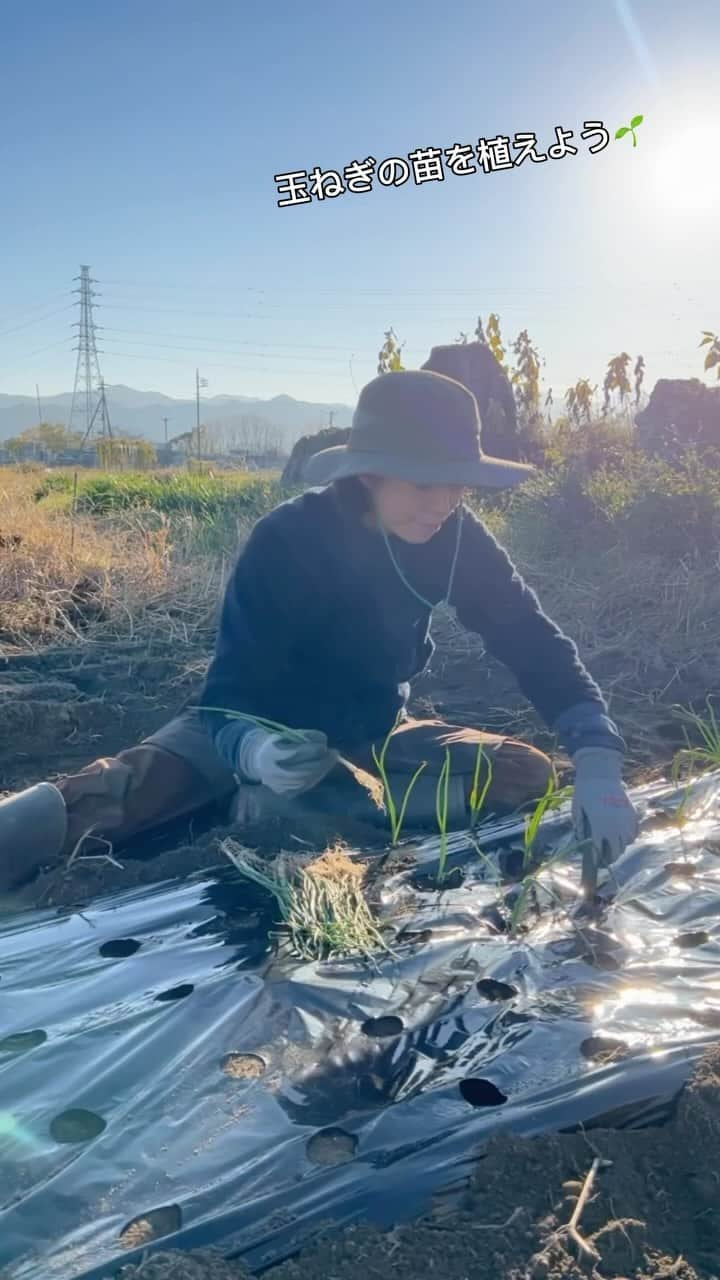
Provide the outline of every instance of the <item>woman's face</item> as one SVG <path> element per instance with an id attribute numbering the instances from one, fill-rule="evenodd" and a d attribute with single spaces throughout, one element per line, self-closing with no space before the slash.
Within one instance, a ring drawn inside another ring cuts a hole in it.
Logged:
<path id="1" fill-rule="evenodd" d="M 372 494 L 376 518 L 387 531 L 410 543 L 421 544 L 429 540 L 438 530 L 461 500 L 463 492 L 462 486 L 419 486 L 406 481 L 374 476 L 363 476 L 363 481 Z"/>

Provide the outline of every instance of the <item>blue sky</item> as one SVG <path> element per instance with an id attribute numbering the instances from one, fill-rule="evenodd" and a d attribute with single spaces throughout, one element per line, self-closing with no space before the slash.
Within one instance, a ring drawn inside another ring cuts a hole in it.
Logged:
<path id="1" fill-rule="evenodd" d="M 4 9 L 0 118 L 3 189 L 0 205 L 0 392 L 49 394 L 73 388 L 73 278 L 86 262 L 97 279 L 101 361 L 106 381 L 178 395 L 192 395 L 196 364 L 208 381 L 208 392 L 353 402 L 358 388 L 373 375 L 384 329 L 395 327 L 410 366 L 421 364 L 433 343 L 450 341 L 496 310 L 507 342 L 525 327 L 545 358 L 545 383 L 559 390 L 582 375 L 600 383 L 608 359 L 622 350 L 645 356 L 648 378 L 701 375 L 700 329 L 720 329 L 718 0 L 588 0 L 440 5 L 424 0 L 260 4 L 253 0 L 129 0 L 110 6 L 87 0 L 31 0 Z M 279 209 L 274 174 L 407 154 L 415 150 L 535 131 L 540 152 L 555 141 L 555 126 L 574 130 L 578 154 L 512 169 L 387 188 Z M 594 156 L 579 136 L 585 120 L 604 120 L 612 141 Z M 636 146 L 612 135 L 637 112 L 645 115 Z"/>

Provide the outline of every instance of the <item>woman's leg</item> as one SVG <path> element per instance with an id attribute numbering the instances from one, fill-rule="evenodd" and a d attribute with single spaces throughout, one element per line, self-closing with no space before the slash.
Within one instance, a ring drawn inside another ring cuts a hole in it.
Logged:
<path id="1" fill-rule="evenodd" d="M 415 720 L 408 718 L 390 736 L 384 763 L 390 789 L 399 810 L 411 780 L 420 765 L 425 765 L 412 788 L 405 816 L 405 826 L 435 827 L 438 778 L 449 751 L 450 763 L 448 827 L 462 829 L 470 819 L 470 795 L 473 787 L 479 747 L 485 753 L 480 765 L 479 786 L 481 790 L 488 775 L 488 760 L 491 770 L 491 778 L 484 804 L 484 812 L 505 816 L 543 794 L 554 771 L 550 758 L 530 745 L 518 740 L 462 726 L 448 724 L 438 719 Z M 344 767 L 338 767 L 318 786 L 294 803 L 325 812 L 332 817 L 345 814 L 354 819 L 385 826 L 388 818 L 382 805 L 382 787 L 377 785 L 379 777 L 372 744 L 353 753 L 352 763 L 375 780 L 374 793 Z M 374 747 L 379 755 L 384 743 L 378 742 Z"/>
<path id="2" fill-rule="evenodd" d="M 468 727 L 448 724 L 439 719 L 416 720 L 409 717 L 391 735 L 385 759 L 385 766 L 389 776 L 397 779 L 398 789 L 407 784 L 420 763 L 427 762 L 418 782 L 427 777 L 432 787 L 433 805 L 438 776 L 449 752 L 451 780 L 455 778 L 468 807 L 477 765 L 479 748 L 484 752 L 480 762 L 479 785 L 481 790 L 491 769 L 491 778 L 484 804 L 485 811 L 505 815 L 542 796 L 554 771 L 550 757 L 523 741 Z"/>
<path id="3" fill-rule="evenodd" d="M 90 833 L 120 844 L 138 834 L 197 811 L 214 802 L 229 800 L 237 785 L 233 774 L 221 761 L 195 712 L 187 710 L 142 742 L 111 757 L 97 759 L 79 772 L 56 783 L 66 803 L 68 825 L 63 854 L 71 851 L 83 835 Z"/>

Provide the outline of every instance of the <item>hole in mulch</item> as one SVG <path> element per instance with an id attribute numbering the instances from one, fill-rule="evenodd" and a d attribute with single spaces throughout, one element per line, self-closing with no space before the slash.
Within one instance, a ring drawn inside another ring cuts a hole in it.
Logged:
<path id="1" fill-rule="evenodd" d="M 720 1009 L 694 1009 L 689 1012 L 692 1019 L 705 1026 L 712 1028 L 720 1026 Z"/>
<path id="2" fill-rule="evenodd" d="M 361 1030 L 366 1036 L 376 1038 L 385 1038 L 394 1037 L 401 1034 L 404 1029 L 404 1023 L 400 1017 L 393 1015 L 386 1015 L 366 1020 L 362 1025 Z"/>
<path id="3" fill-rule="evenodd" d="M 682 862 L 670 862 L 665 864 L 664 870 L 675 877 L 685 879 L 691 879 L 698 875 L 698 868 L 694 864 Z"/>
<path id="4" fill-rule="evenodd" d="M 128 957 L 136 953 L 140 948 L 142 944 L 135 939 L 123 938 L 108 941 L 100 946 L 99 953 L 103 958 L 123 958 Z"/>
<path id="5" fill-rule="evenodd" d="M 154 998 L 158 1002 L 169 1002 L 186 998 L 194 991 L 194 984 L 185 983 L 160 993 Z"/>
<path id="6" fill-rule="evenodd" d="M 531 1016 L 525 1013 L 520 1013 L 510 1010 L 501 1016 L 502 1025 L 507 1026 L 520 1025 L 528 1023 L 532 1021 Z"/>
<path id="7" fill-rule="evenodd" d="M 411 943 L 417 945 L 424 945 L 432 941 L 433 933 L 431 929 L 419 930 L 421 931 L 403 930 L 398 934 L 397 941 Z"/>
<path id="8" fill-rule="evenodd" d="M 0 1040 L 0 1054 L 18 1054 L 23 1053 L 46 1042 L 48 1038 L 47 1033 L 43 1030 L 38 1029 L 30 1031 L 12 1034 Z"/>
<path id="9" fill-rule="evenodd" d="M 706 931 L 702 931 L 689 932 L 678 935 L 673 941 L 676 946 L 689 949 L 699 947 L 709 942 L 709 935 Z"/>
<path id="10" fill-rule="evenodd" d="M 503 1094 L 491 1081 L 479 1078 L 468 1078 L 460 1082 L 460 1092 L 465 1101 L 476 1107 L 492 1107 L 501 1105 L 507 1101 L 507 1095 Z"/>
<path id="11" fill-rule="evenodd" d="M 354 1157 L 358 1143 L 357 1137 L 339 1128 L 326 1128 L 316 1133 L 309 1139 L 306 1150 L 307 1157 L 313 1164 L 328 1166 L 340 1165 L 351 1161 Z"/>
<path id="12" fill-rule="evenodd" d="M 488 1000 L 493 1001 L 501 1001 L 513 998 L 518 995 L 518 989 L 507 983 L 493 979 L 487 978 L 479 980 L 476 984 L 477 991 Z"/>
<path id="13" fill-rule="evenodd" d="M 137 1216 L 127 1223 L 119 1235 L 119 1242 L 126 1249 L 141 1247 L 151 1241 L 178 1231 L 182 1226 L 182 1211 L 178 1205 L 170 1204 Z"/>
<path id="14" fill-rule="evenodd" d="M 499 865 L 499 870 L 502 878 L 509 880 L 517 880 L 522 878 L 525 869 L 526 856 L 524 850 L 520 848 L 511 847 L 501 851 Z"/>
<path id="15" fill-rule="evenodd" d="M 89 1141 L 101 1134 L 107 1126 L 107 1122 L 98 1114 L 90 1111 L 78 1108 L 65 1111 L 54 1117 L 50 1124 L 50 1134 L 57 1143 L 80 1143 Z"/>
<path id="16" fill-rule="evenodd" d="M 623 1041 L 612 1037 L 594 1036 L 581 1041 L 580 1052 L 586 1060 L 604 1063 L 609 1063 L 629 1053 L 629 1046 Z"/>
<path id="17" fill-rule="evenodd" d="M 375 1073 L 369 1072 L 357 1077 L 357 1088 L 355 1100 L 358 1105 L 363 1106 L 367 1105 L 371 1106 L 388 1101 L 391 1097 L 392 1082 Z"/>
<path id="18" fill-rule="evenodd" d="M 446 872 L 441 882 L 438 881 L 437 874 L 426 873 L 417 875 L 411 878 L 411 885 L 420 892 L 442 892 L 459 888 L 463 885 L 466 877 L 466 872 L 464 868 L 458 866 Z"/>
<path id="19" fill-rule="evenodd" d="M 588 952 L 581 955 L 579 958 L 586 963 L 602 970 L 613 972 L 619 971 L 621 967 L 621 961 L 614 954 L 606 952 L 600 952 L 592 953 Z"/>
<path id="20" fill-rule="evenodd" d="M 266 1072 L 266 1061 L 258 1055 L 250 1053 L 230 1052 L 223 1057 L 220 1064 L 222 1072 L 230 1078 L 248 1080 L 260 1078 Z"/>

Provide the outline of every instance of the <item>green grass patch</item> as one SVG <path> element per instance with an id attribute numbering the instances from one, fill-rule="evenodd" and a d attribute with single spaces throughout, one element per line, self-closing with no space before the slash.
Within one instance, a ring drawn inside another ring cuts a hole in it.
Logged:
<path id="1" fill-rule="evenodd" d="M 690 736 L 687 727 L 683 729 L 686 746 L 676 753 L 673 763 L 672 776 L 674 781 L 678 782 L 684 766 L 694 769 L 699 765 L 708 770 L 720 769 L 720 723 L 710 695 L 704 700 L 708 712 L 707 719 L 689 709 L 681 707 L 676 708 L 676 712 L 685 725 L 694 731 L 695 742 Z"/>
<path id="2" fill-rule="evenodd" d="M 277 480 L 245 473 L 224 477 L 175 473 L 165 475 L 140 472 L 106 473 L 83 478 L 79 486 L 78 510 L 90 515 L 105 515 L 132 509 L 150 508 L 165 515 L 189 515 L 201 521 L 210 522 L 225 518 L 229 513 L 236 515 L 259 516 L 281 501 L 283 493 Z"/>
<path id="3" fill-rule="evenodd" d="M 269 474 L 229 473 L 217 476 L 187 472 L 116 472 L 78 471 L 76 514 L 106 520 L 138 520 L 145 526 L 152 520 L 166 521 L 170 527 L 173 546 L 180 554 L 231 553 L 237 545 L 239 528 L 252 524 L 289 496 L 277 479 Z M 33 493 L 34 499 L 46 509 L 68 513 L 72 510 L 75 473 L 68 470 L 54 472 L 44 477 Z"/>

